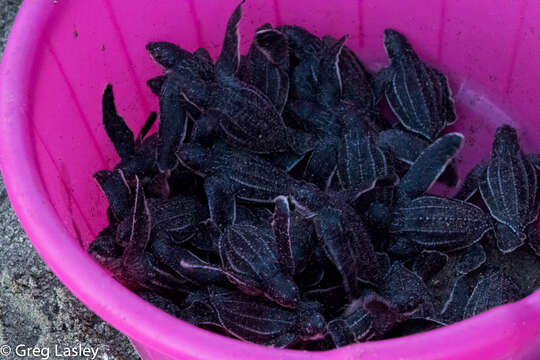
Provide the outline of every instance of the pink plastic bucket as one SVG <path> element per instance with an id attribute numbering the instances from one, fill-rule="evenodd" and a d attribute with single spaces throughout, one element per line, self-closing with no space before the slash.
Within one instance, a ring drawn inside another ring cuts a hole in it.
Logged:
<path id="1" fill-rule="evenodd" d="M 2 171 L 12 204 L 35 247 L 46 262 L 67 287 L 97 314 L 131 338 L 145 359 L 481 359 L 540 359 L 540 291 L 513 305 L 503 306 L 469 320 L 438 330 L 405 338 L 355 345 L 324 353 L 279 350 L 244 343 L 199 329 L 170 316 L 140 299 L 109 276 L 84 251 L 105 222 L 105 199 L 91 176 L 98 169 L 111 168 L 118 160 L 101 124 L 100 99 L 106 82 L 114 83 L 120 112 L 132 128 L 139 128 L 150 110 L 158 109 L 156 99 L 144 85 L 145 80 L 161 71 L 145 53 L 144 44 L 154 40 L 169 40 L 191 50 L 203 45 L 215 56 L 219 50 L 227 19 L 238 0 L 85 1 L 67 0 L 26 1 L 15 24 L 2 62 L 0 84 L 0 150 Z M 468 135 L 460 170 L 462 175 L 477 161 L 488 154 L 495 127 L 508 121 L 518 128 L 528 151 L 539 151 L 540 33 L 540 3 L 526 0 L 427 1 L 402 0 L 321 1 L 307 0 L 281 1 L 249 0 L 245 5 L 241 28 L 243 49 L 252 37 L 254 28 L 263 23 L 302 25 L 318 34 L 350 35 L 347 43 L 372 70 L 387 64 L 381 40 L 384 27 L 393 27 L 404 32 L 424 59 L 446 72 L 450 77 L 460 118 L 454 128 Z"/>

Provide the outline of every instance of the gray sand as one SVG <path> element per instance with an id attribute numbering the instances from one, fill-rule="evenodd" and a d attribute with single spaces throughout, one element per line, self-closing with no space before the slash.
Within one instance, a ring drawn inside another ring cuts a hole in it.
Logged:
<path id="1" fill-rule="evenodd" d="M 24 344 L 29 347 L 50 348 L 50 359 L 55 359 L 55 344 L 61 350 L 65 347 L 88 346 L 98 350 L 97 359 L 118 359 L 125 360 L 138 358 L 128 339 L 99 318 L 70 293 L 68 289 L 54 276 L 35 251 L 21 227 L 10 205 L 3 183 L 0 178 L 0 347 L 6 344 L 11 346 L 13 352 L 7 357 L 0 357 L 10 359 L 32 358 L 30 356 L 18 357 L 14 355 L 14 350 L 17 345 Z M 0 55 L 3 51 L 8 33 L 21 0 L 0 0 Z M 92 357 L 71 357 L 71 359 L 89 359 Z"/>

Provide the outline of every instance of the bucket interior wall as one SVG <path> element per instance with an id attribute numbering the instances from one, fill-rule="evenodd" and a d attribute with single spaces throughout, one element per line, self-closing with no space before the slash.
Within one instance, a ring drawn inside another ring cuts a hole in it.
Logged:
<path id="1" fill-rule="evenodd" d="M 35 84 L 32 102 L 33 139 L 42 176 L 51 200 L 67 228 L 87 246 L 106 223 L 106 200 L 91 176 L 96 170 L 113 168 L 118 159 L 101 123 L 101 96 L 106 83 L 113 83 L 118 110 L 136 134 L 150 111 L 158 111 L 157 99 L 145 85 L 146 80 L 160 73 L 160 69 L 150 58 L 145 49 L 146 42 L 160 40 L 173 42 L 189 50 L 205 46 L 215 58 L 219 52 L 226 22 L 237 1 L 188 1 L 132 2 L 97 0 L 93 1 L 61 1 L 53 5 L 58 8 L 49 22 L 35 71 Z M 244 6 L 244 13 L 240 28 L 242 52 L 246 51 L 256 27 L 268 22 L 275 26 L 283 24 L 299 24 L 319 35 L 330 34 L 337 37 L 348 34 L 347 46 L 353 49 L 372 71 L 388 64 L 381 41 L 384 28 L 391 27 L 403 32 L 424 60 L 448 74 L 456 102 L 459 120 L 451 129 L 464 132 L 468 139 L 461 156 L 467 155 L 460 168 L 460 175 L 464 175 L 474 162 L 488 156 L 495 127 L 503 123 L 510 123 L 518 127 L 525 143 L 531 147 L 533 134 L 537 133 L 539 103 L 536 96 L 540 69 L 534 62 L 540 55 L 540 29 L 536 29 L 535 15 L 540 14 L 540 3 L 520 1 L 432 1 L 428 2 L 377 0 L 323 2 L 305 0 L 285 1 L 250 0 Z"/>

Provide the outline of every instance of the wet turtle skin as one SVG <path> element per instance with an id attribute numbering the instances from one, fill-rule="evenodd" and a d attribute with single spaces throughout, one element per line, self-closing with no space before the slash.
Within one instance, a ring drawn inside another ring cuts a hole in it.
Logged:
<path id="1" fill-rule="evenodd" d="M 326 350 L 358 342 L 403 336 L 444 326 L 523 297 L 540 285 L 540 237 L 537 230 L 539 154 L 524 154 L 515 129 L 505 124 L 497 129 L 490 158 L 476 165 L 464 179 L 459 179 L 457 156 L 465 140 L 462 134 L 445 130 L 457 119 L 446 77 L 423 61 L 403 34 L 388 28 L 384 33 L 384 45 L 391 65 L 373 75 L 362 63 L 363 53 L 356 54 L 347 46 L 348 36 L 318 36 L 299 26 L 264 24 L 256 29 L 246 55 L 238 54 L 243 1 L 233 11 L 225 29 L 221 50 L 215 62 L 206 49 L 187 50 L 171 42 L 155 41 L 145 47 L 163 71 L 146 82 L 158 99 L 159 111 L 150 113 L 141 129 L 130 129 L 117 110 L 112 85 L 107 85 L 102 98 L 102 124 L 119 161 L 114 168 L 99 170 L 93 175 L 107 202 L 107 225 L 87 248 L 90 255 L 116 279 L 146 300 L 184 321 L 241 340 L 270 346 L 310 350 Z M 462 183 L 454 198 L 430 193 L 435 182 L 452 188 Z M 386 101 L 397 121 L 381 113 L 379 102 Z"/>

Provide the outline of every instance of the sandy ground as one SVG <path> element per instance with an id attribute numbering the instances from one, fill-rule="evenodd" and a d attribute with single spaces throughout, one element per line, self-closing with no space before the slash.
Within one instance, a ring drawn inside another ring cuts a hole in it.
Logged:
<path id="1" fill-rule="evenodd" d="M 36 253 L 19 223 L 10 205 L 3 183 L 0 178 L 0 359 L 42 358 L 28 355 L 20 357 L 15 354 L 15 348 L 19 345 L 37 349 L 44 356 L 49 348 L 49 359 L 55 359 L 55 346 L 61 351 L 66 347 L 88 346 L 98 350 L 96 359 L 138 359 L 127 338 L 104 322 L 89 310 L 68 291 L 52 273 Z M 0 54 L 2 54 L 12 22 L 18 10 L 21 0 L 0 0 Z M 4 358 L 2 345 L 10 345 L 12 350 L 10 355 Z M 89 359 L 92 357 L 78 356 L 69 359 Z M 19 354 L 23 354 L 23 348 L 19 347 Z"/>

